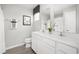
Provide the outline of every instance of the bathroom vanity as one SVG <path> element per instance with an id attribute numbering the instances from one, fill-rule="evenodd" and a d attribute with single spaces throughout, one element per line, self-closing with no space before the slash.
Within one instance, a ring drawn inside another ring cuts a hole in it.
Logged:
<path id="1" fill-rule="evenodd" d="M 41 54 L 78 54 L 79 52 L 79 5 L 62 5 L 64 6 L 60 5 L 41 5 L 40 8 L 40 14 L 41 26 L 40 30 L 41 30 L 43 31 L 33 32 L 32 35 L 32 48 L 36 53 Z M 52 29 L 52 33 L 46 32 L 47 29 L 48 31 L 48 27 L 51 27 Z M 47 22 L 50 21 L 51 26 L 48 26 L 49 23 Z M 61 34 L 62 31 L 62 36 Z"/>
<path id="2" fill-rule="evenodd" d="M 52 32 L 52 34 L 40 32 L 33 32 L 32 35 L 32 49 L 38 54 L 78 54 L 79 52 L 79 38 L 75 37 L 77 38 L 72 37 L 68 37 L 65 35 L 61 36 L 59 35 L 55 35 L 58 33 L 53 34 Z M 77 36 L 79 36 L 78 34 Z"/>

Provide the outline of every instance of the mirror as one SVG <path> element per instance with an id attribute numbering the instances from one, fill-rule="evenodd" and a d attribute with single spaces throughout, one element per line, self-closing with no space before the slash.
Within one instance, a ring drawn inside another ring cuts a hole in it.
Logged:
<path id="1" fill-rule="evenodd" d="M 41 7 L 40 14 L 41 14 L 41 24 L 43 25 L 41 26 L 43 31 L 49 31 L 49 29 L 52 29 L 52 33 L 53 31 L 56 31 L 56 32 L 62 32 L 63 31 L 63 13 L 61 12 L 60 13 L 56 13 L 54 11 L 53 8 L 49 8 L 49 7 L 47 7 L 47 5 L 40 5 L 43 6 L 43 7 Z M 43 8 L 44 7 L 44 8 Z"/>
<path id="2" fill-rule="evenodd" d="M 59 17 L 58 17 L 54 19 L 54 24 L 55 24 L 54 28 L 55 30 L 53 31 L 59 32 L 63 32 L 63 28 L 64 30 L 63 25 L 63 20 L 64 22 L 63 16 Z"/>
<path id="3" fill-rule="evenodd" d="M 46 32 L 48 31 L 48 25 L 50 18 L 50 9 L 48 8 L 40 8 L 40 12 L 41 22 L 41 31 Z"/>
<path id="4" fill-rule="evenodd" d="M 77 30 L 78 30 L 76 26 L 76 22 L 77 18 L 76 20 L 77 14 L 76 15 L 77 11 L 75 5 L 63 4 L 64 5 L 60 4 L 57 5 L 53 4 L 55 5 L 51 4 L 49 5 L 48 4 L 42 5 L 41 6 L 41 10 L 40 11 L 41 17 L 41 21 L 42 27 L 41 25 L 42 29 L 47 30 L 48 30 L 49 25 L 48 24 L 50 21 L 52 28 L 53 33 L 55 31 L 56 32 L 60 32 L 73 33 L 77 33 L 76 29 Z M 75 7 L 75 8 L 74 9 L 74 7 Z"/>

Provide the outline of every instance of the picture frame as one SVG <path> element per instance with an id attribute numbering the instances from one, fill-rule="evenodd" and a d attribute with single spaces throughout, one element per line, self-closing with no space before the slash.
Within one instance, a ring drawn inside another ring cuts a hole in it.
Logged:
<path id="1" fill-rule="evenodd" d="M 26 15 L 23 15 L 23 25 L 31 25 L 31 17 Z"/>

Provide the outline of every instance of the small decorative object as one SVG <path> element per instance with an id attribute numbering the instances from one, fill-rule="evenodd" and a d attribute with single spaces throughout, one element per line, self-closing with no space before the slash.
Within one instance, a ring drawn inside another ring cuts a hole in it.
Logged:
<path id="1" fill-rule="evenodd" d="M 52 31 L 51 21 L 49 19 L 48 24 L 48 30 L 50 34 Z"/>
<path id="2" fill-rule="evenodd" d="M 12 19 L 11 22 L 11 29 L 15 29 L 16 27 L 16 22 L 17 24 L 16 19 Z"/>
<path id="3" fill-rule="evenodd" d="M 48 28 L 49 32 L 52 32 L 52 28 Z"/>
<path id="4" fill-rule="evenodd" d="M 31 17 L 29 16 L 23 15 L 23 25 L 31 25 Z"/>

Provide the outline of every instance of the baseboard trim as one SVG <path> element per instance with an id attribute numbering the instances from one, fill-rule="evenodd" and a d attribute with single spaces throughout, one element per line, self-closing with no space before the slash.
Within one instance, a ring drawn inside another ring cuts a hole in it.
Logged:
<path id="1" fill-rule="evenodd" d="M 21 43 L 19 44 L 6 48 L 6 50 L 14 48 L 25 44 L 26 43 Z"/>

